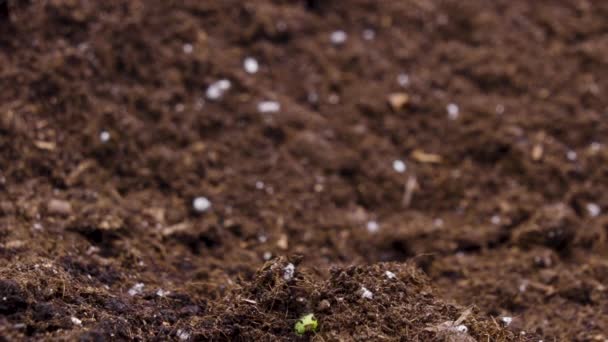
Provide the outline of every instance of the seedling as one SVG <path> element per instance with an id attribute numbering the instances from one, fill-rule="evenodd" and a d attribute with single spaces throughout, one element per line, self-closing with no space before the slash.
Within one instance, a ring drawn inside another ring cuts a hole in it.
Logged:
<path id="1" fill-rule="evenodd" d="M 311 313 L 303 316 L 297 321 L 294 328 L 297 335 L 303 335 L 308 332 L 316 332 L 318 327 L 318 320 L 313 316 L 315 315 Z"/>

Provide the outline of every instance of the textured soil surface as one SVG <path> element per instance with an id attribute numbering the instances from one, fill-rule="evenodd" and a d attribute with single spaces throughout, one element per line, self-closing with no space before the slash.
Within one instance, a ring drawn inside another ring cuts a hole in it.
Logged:
<path id="1" fill-rule="evenodd" d="M 276 0 L 245 1 L 153 0 L 9 0 L 0 2 L 0 336 L 6 340 L 116 340 L 307 341 L 608 341 L 608 133 L 608 1 L 583 0 L 472 0 L 468 1 Z M 293 328 L 299 317 L 313 312 L 319 325 L 299 336 Z"/>

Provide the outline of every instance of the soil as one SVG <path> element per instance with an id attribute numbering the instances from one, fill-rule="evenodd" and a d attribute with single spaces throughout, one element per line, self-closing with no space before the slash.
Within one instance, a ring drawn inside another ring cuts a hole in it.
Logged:
<path id="1" fill-rule="evenodd" d="M 9 0 L 0 2 L 0 276 L 0 335 L 5 340 L 102 340 L 533 341 L 608 341 L 608 180 L 607 120 L 608 100 L 608 2 L 583 0 L 553 1 L 501 0 L 372 1 L 368 0 L 148 1 Z M 315 313 L 319 328 L 297 336 L 293 325 L 307 313 Z M 242 66 L 248 56 L 259 61 L 259 71 L 249 74 Z M 193 208 L 194 198 L 206 197 L 212 206 Z M 276 101 L 281 107 L 264 111 L 261 101 Z"/>

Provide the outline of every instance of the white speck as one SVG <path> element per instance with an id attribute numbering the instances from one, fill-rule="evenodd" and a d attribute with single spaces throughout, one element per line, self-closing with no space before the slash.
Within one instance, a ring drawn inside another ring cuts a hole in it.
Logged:
<path id="1" fill-rule="evenodd" d="M 128 290 L 128 293 L 130 296 L 134 296 L 142 293 L 143 292 L 144 284 L 142 283 L 136 283 L 133 287 Z"/>
<path id="2" fill-rule="evenodd" d="M 451 103 L 447 105 L 446 108 L 448 114 L 448 118 L 451 120 L 456 120 L 459 116 L 459 108 L 456 104 L 452 103 Z"/>
<path id="3" fill-rule="evenodd" d="M 528 282 L 527 280 L 523 280 L 520 284 L 518 290 L 519 288 L 519 291 L 523 293 L 524 292 L 526 291 L 528 286 Z"/>
<path id="4" fill-rule="evenodd" d="M 210 208 L 212 204 L 211 203 L 206 197 L 196 197 L 193 201 L 193 207 L 195 211 L 200 213 L 204 212 Z"/>
<path id="5" fill-rule="evenodd" d="M 435 219 L 434 219 L 433 223 L 436 228 L 440 228 L 443 227 L 444 223 L 444 222 L 441 218 L 437 218 Z"/>
<path id="6" fill-rule="evenodd" d="M 375 31 L 372 29 L 365 29 L 362 35 L 364 40 L 370 41 L 375 39 Z"/>
<path id="7" fill-rule="evenodd" d="M 71 322 L 75 325 L 81 326 L 82 325 L 82 321 L 81 320 L 77 318 L 72 316 L 71 318 Z"/>
<path id="8" fill-rule="evenodd" d="M 264 182 L 260 181 L 256 181 L 255 185 L 256 189 L 260 190 L 264 189 L 265 185 Z"/>
<path id="9" fill-rule="evenodd" d="M 577 153 L 575 151 L 571 150 L 567 152 L 566 156 L 569 161 L 575 161 L 577 158 Z"/>
<path id="10" fill-rule="evenodd" d="M 99 138 L 102 143 L 107 143 L 110 139 L 110 134 L 109 132 L 104 130 L 105 131 L 101 131 L 99 135 Z"/>
<path id="11" fill-rule="evenodd" d="M 160 297 L 164 297 L 170 294 L 170 291 L 166 291 L 162 289 L 158 289 L 156 293 L 157 296 Z"/>
<path id="12" fill-rule="evenodd" d="M 590 144 L 590 148 L 591 152 L 596 153 L 601 149 L 601 144 L 597 142 L 593 142 Z"/>
<path id="13" fill-rule="evenodd" d="M 259 101 L 257 108 L 260 113 L 272 113 L 277 112 L 279 111 L 281 107 L 279 103 L 275 101 L 261 101 L 260 103 Z"/>
<path id="14" fill-rule="evenodd" d="M 282 270 L 284 271 L 283 276 L 284 280 L 289 281 L 293 279 L 295 272 L 295 266 L 291 263 L 290 263 Z"/>
<path id="15" fill-rule="evenodd" d="M 393 272 L 389 271 L 386 271 L 385 274 L 388 279 L 395 279 L 396 277 L 396 276 Z"/>
<path id="16" fill-rule="evenodd" d="M 313 186 L 314 191 L 318 193 L 322 192 L 324 189 L 324 188 L 323 184 L 317 183 Z"/>
<path id="17" fill-rule="evenodd" d="M 402 73 L 397 76 L 397 82 L 401 87 L 405 87 L 409 85 L 410 83 L 409 75 L 405 74 L 406 73 Z"/>
<path id="18" fill-rule="evenodd" d="M 231 82 L 230 81 L 226 79 L 222 79 L 215 82 L 210 85 L 207 89 L 206 93 L 206 97 L 211 100 L 217 100 L 221 98 L 227 90 L 229 90 L 231 86 Z"/>
<path id="19" fill-rule="evenodd" d="M 231 83 L 229 80 L 225 79 L 221 79 L 216 82 L 215 83 L 219 89 L 226 91 L 226 90 L 230 89 L 231 85 Z"/>
<path id="20" fill-rule="evenodd" d="M 364 287 L 361 287 L 361 294 L 362 298 L 369 299 L 373 299 L 373 293 L 371 291 Z"/>
<path id="21" fill-rule="evenodd" d="M 598 204 L 592 203 L 588 203 L 586 206 L 586 208 L 588 212 L 591 217 L 597 217 L 601 213 L 601 209 Z"/>
<path id="22" fill-rule="evenodd" d="M 181 103 L 177 103 L 175 106 L 175 111 L 179 113 L 183 112 L 185 109 L 185 105 Z"/>
<path id="23" fill-rule="evenodd" d="M 499 225 L 501 222 L 501 217 L 498 215 L 493 215 L 490 220 L 492 224 L 497 225 Z"/>
<path id="24" fill-rule="evenodd" d="M 346 42 L 347 38 L 347 33 L 341 30 L 338 30 L 331 33 L 330 38 L 331 42 L 336 45 L 340 45 Z"/>
<path id="25" fill-rule="evenodd" d="M 307 98 L 308 102 L 312 104 L 316 104 L 318 102 L 319 98 L 318 94 L 316 92 L 312 91 L 308 93 Z"/>
<path id="26" fill-rule="evenodd" d="M 182 341 L 185 341 L 189 339 L 190 337 L 190 333 L 185 330 L 179 329 L 178 329 L 176 333 L 177 333 L 177 337 Z"/>
<path id="27" fill-rule="evenodd" d="M 265 243 L 267 240 L 268 239 L 267 236 L 263 235 L 259 235 L 258 237 L 258 241 L 261 243 Z"/>
<path id="28" fill-rule="evenodd" d="M 36 230 L 42 230 L 44 229 L 42 225 L 43 224 L 41 224 L 38 222 L 37 222 L 33 224 L 33 229 Z"/>
<path id="29" fill-rule="evenodd" d="M 504 113 L 505 109 L 505 106 L 501 104 L 497 104 L 496 107 L 495 112 L 496 110 L 496 114 L 500 115 Z"/>
<path id="30" fill-rule="evenodd" d="M 254 74 L 258 72 L 259 68 L 259 64 L 255 58 L 251 57 L 248 57 L 244 59 L 243 66 L 246 72 L 250 74 Z"/>
<path id="31" fill-rule="evenodd" d="M 461 333 L 466 333 L 468 332 L 468 328 L 464 325 L 460 324 L 462 325 L 459 325 L 455 327 L 456 331 L 460 332 Z"/>
<path id="32" fill-rule="evenodd" d="M 405 163 L 403 161 L 399 160 L 395 160 L 392 165 L 394 170 L 399 173 L 401 173 L 405 172 L 407 168 Z"/>
<path id="33" fill-rule="evenodd" d="M 512 322 L 513 318 L 508 316 L 504 316 L 506 317 L 501 317 L 501 321 L 503 322 L 505 326 L 509 326 Z"/>
<path id="34" fill-rule="evenodd" d="M 526 332 L 525 331 L 521 331 L 520 334 L 522 335 L 526 335 Z"/>
<path id="35" fill-rule="evenodd" d="M 375 221 L 372 220 L 372 221 L 367 222 L 366 228 L 369 233 L 376 233 L 379 229 L 379 224 Z"/>
<path id="36" fill-rule="evenodd" d="M 192 44 L 187 43 L 185 44 L 184 44 L 182 48 L 184 53 L 187 54 L 189 54 L 193 52 L 193 48 Z"/>
<path id="37" fill-rule="evenodd" d="M 272 257 L 272 253 L 270 252 L 264 252 L 263 257 L 263 259 L 267 261 L 271 259 Z"/>
<path id="38" fill-rule="evenodd" d="M 334 93 L 333 93 L 328 96 L 328 101 L 330 104 L 335 105 L 339 103 L 340 102 L 340 98 L 338 94 Z"/>

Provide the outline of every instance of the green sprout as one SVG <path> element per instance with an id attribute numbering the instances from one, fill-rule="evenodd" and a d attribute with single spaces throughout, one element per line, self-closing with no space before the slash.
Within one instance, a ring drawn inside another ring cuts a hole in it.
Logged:
<path id="1" fill-rule="evenodd" d="M 318 320 L 313 316 L 315 315 L 311 313 L 303 316 L 296 322 L 295 327 L 295 331 L 297 335 L 303 335 L 307 332 L 316 332 L 318 327 Z"/>

